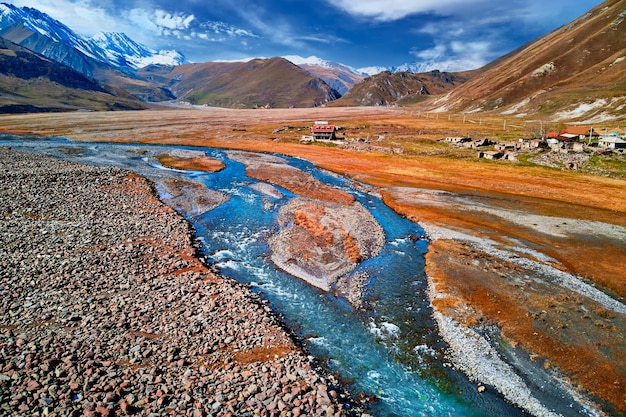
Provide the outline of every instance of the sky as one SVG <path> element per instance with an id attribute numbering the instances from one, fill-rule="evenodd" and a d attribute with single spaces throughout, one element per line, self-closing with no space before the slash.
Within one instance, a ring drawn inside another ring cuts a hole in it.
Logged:
<path id="1" fill-rule="evenodd" d="M 356 68 L 399 66 L 406 63 L 418 63 L 428 70 L 459 71 L 477 68 L 581 16 L 603 2 L 597 0 L 440 0 L 127 0 L 4 0 L 18 7 L 32 7 L 48 14 L 83 36 L 92 36 L 98 32 L 123 32 L 136 41 L 156 50 L 174 49 L 184 54 L 190 62 L 200 62 L 294 55 L 305 57 L 314 56 Z"/>

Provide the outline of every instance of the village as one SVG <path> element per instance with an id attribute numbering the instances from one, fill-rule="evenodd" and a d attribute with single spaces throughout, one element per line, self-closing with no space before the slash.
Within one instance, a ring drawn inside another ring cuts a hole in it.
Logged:
<path id="1" fill-rule="evenodd" d="M 587 150 L 602 152 L 610 152 L 614 151 L 623 152 L 626 148 L 626 141 L 616 133 L 604 135 L 598 135 L 592 127 L 576 126 L 559 131 L 548 132 L 544 137 L 530 139 L 520 138 L 516 141 L 496 142 L 486 138 L 475 140 L 469 137 L 448 137 L 441 140 L 450 144 L 470 148 L 485 148 L 493 145 L 492 150 L 479 150 L 478 158 L 510 160 L 517 160 L 517 156 L 520 152 L 538 150 L 550 150 L 557 153 L 564 154 L 583 152 Z"/>
<path id="2" fill-rule="evenodd" d="M 479 159 L 495 160 L 516 162 L 522 159 L 536 164 L 573 170 L 579 170 L 593 155 L 606 156 L 621 156 L 626 154 L 626 135 L 617 131 L 600 134 L 591 126 L 571 126 L 557 131 L 550 131 L 537 138 L 519 138 L 515 140 L 492 139 L 485 137 L 478 140 L 468 136 L 448 137 L 436 140 L 457 149 L 477 150 L 475 156 Z M 310 135 L 302 135 L 301 142 L 306 143 L 318 142 L 334 144 L 349 147 L 355 143 L 366 145 L 371 152 L 373 147 L 385 152 L 402 153 L 402 149 L 391 147 L 374 145 L 374 142 L 380 142 L 381 137 L 373 138 L 354 138 L 340 133 L 344 129 L 326 121 L 315 121 L 310 128 Z"/>
<path id="3" fill-rule="evenodd" d="M 448 137 L 440 140 L 454 146 L 473 149 L 478 149 L 477 157 L 493 160 L 519 161 L 521 155 L 530 156 L 529 161 L 536 164 L 572 170 L 579 170 L 589 160 L 592 155 L 608 155 L 617 154 L 622 155 L 626 150 L 626 141 L 624 136 L 620 137 L 618 132 L 607 133 L 600 135 L 592 127 L 582 126 L 573 126 L 557 131 L 551 131 L 539 138 L 533 138 L 529 139 L 523 138 L 503 142 L 493 141 L 487 138 L 475 140 L 469 137 Z"/>

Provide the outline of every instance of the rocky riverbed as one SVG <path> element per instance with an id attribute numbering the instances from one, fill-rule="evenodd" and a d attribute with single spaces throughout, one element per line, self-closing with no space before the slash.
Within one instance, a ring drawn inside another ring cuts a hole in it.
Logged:
<path id="1" fill-rule="evenodd" d="M 135 415 L 222 416 L 282 415 L 358 415 L 358 410 L 349 410 L 349 398 L 338 388 L 336 380 L 322 371 L 301 349 L 264 302 L 247 288 L 210 270 L 199 257 L 189 224 L 172 209 L 159 201 L 151 182 L 131 172 L 114 168 L 96 168 L 0 148 L 0 281 L 0 415 L 94 416 Z"/>

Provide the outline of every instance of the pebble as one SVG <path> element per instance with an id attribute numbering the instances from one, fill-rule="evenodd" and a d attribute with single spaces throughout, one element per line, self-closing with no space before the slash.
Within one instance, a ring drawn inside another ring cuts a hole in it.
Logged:
<path id="1" fill-rule="evenodd" d="M 5 301 L 0 309 L 0 415 L 24 416 L 39 415 L 187 415 L 202 416 L 251 415 L 316 415 L 322 410 L 331 410 L 341 416 L 361 415 L 362 410 L 345 395 L 333 396 L 328 390 L 339 386 L 336 377 L 324 371 L 296 345 L 276 314 L 250 288 L 218 274 L 197 258 L 198 249 L 191 226 L 175 211 L 158 200 L 153 183 L 127 170 L 86 166 L 0 147 L 0 297 Z M 236 353 L 278 348 L 289 353 L 252 362 L 237 359 Z"/>

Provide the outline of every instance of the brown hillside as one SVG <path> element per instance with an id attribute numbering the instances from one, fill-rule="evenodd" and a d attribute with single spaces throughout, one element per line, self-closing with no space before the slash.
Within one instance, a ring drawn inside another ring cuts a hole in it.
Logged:
<path id="1" fill-rule="evenodd" d="M 125 74 L 118 70 L 107 67 L 99 64 L 94 70 L 94 78 L 103 83 L 123 89 L 139 99 L 146 102 L 156 102 L 174 99 L 175 97 L 168 89 L 155 85 L 152 81 L 142 79 L 134 75 Z"/>
<path id="2" fill-rule="evenodd" d="M 188 93 L 197 89 L 223 75 L 238 68 L 242 63 L 238 62 L 206 62 L 208 63 L 186 64 L 173 67 L 169 66 L 153 65 L 143 68 L 138 71 L 138 75 L 145 79 L 165 88 L 169 88 L 174 95 L 179 98 L 183 97 Z"/>
<path id="3" fill-rule="evenodd" d="M 555 115 L 560 119 L 590 118 L 605 119 L 623 114 L 626 103 L 626 3 L 622 0 L 608 0 L 583 16 L 572 22 L 485 67 L 485 71 L 452 92 L 446 99 L 434 103 L 440 110 L 461 111 L 496 111 L 506 114 L 536 114 Z M 583 103 L 589 110 L 585 112 L 582 108 Z"/>
<path id="4" fill-rule="evenodd" d="M 354 86 L 339 100 L 331 104 L 335 106 L 364 106 L 406 104 L 422 100 L 428 96 L 446 93 L 465 82 L 470 77 L 472 73 L 448 73 L 435 70 L 427 73 L 417 73 L 403 72 L 393 73 L 386 71 L 367 78 Z"/>
<path id="5" fill-rule="evenodd" d="M 338 98 L 339 94 L 320 79 L 294 64 L 282 58 L 272 58 L 270 59 L 255 59 L 248 62 L 191 64 L 178 66 L 170 70 L 154 68 L 148 68 L 140 73 L 145 77 L 150 77 L 164 87 L 169 87 L 178 98 L 194 104 L 233 108 L 250 108 L 266 106 L 278 108 L 299 107 L 312 107 L 324 104 Z"/>

